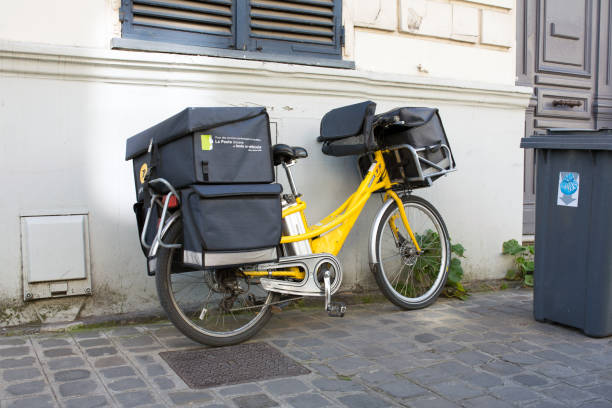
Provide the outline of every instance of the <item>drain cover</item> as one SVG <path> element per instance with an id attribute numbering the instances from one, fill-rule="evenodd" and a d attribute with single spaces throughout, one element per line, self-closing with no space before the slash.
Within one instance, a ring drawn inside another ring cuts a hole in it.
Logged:
<path id="1" fill-rule="evenodd" d="M 201 388 L 257 381 L 278 377 L 296 376 L 310 373 L 310 371 L 286 356 L 268 344 L 259 342 L 226 347 L 197 350 L 160 352 L 160 355 L 184 382 L 191 388 Z"/>

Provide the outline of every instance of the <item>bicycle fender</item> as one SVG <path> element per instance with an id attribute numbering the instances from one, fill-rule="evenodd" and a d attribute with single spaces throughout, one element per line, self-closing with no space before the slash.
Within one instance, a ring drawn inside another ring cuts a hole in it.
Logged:
<path id="1" fill-rule="evenodd" d="M 379 264 L 379 260 L 376 253 L 376 234 L 380 223 L 382 219 L 383 215 L 388 208 L 396 202 L 392 199 L 388 199 L 379 210 L 372 225 L 369 238 L 369 242 L 368 246 L 369 250 L 369 262 L 371 270 L 374 274 Z M 403 195 L 399 197 L 403 199 Z"/>

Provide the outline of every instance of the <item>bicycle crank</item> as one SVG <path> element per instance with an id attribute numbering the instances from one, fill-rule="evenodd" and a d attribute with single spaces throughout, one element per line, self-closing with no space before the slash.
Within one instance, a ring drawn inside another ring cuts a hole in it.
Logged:
<path id="1" fill-rule="evenodd" d="M 317 254 L 301 255 L 280 258 L 278 262 L 258 265 L 257 270 L 267 272 L 272 276 L 272 272 L 279 269 L 285 270 L 292 267 L 299 268 L 304 271 L 305 275 L 304 279 L 298 282 L 261 277 L 260 281 L 263 289 L 274 292 L 285 294 L 304 296 L 325 296 L 326 303 L 325 306 L 326 310 L 330 316 L 338 317 L 342 317 L 346 309 L 345 305 L 339 302 L 331 302 L 331 295 L 337 292 L 342 281 L 342 271 L 340 263 L 336 257 L 330 254 L 322 253 Z"/>
<path id="2" fill-rule="evenodd" d="M 331 274 L 329 269 L 326 269 L 323 274 L 324 287 L 325 293 L 325 309 L 330 317 L 343 317 L 346 310 L 346 305 L 342 302 L 331 302 Z"/>

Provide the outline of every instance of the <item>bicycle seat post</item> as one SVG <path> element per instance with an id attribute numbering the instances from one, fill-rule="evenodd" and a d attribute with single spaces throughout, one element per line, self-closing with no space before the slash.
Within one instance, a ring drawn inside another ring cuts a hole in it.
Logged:
<path id="1" fill-rule="evenodd" d="M 293 177 L 290 168 L 292 166 L 296 163 L 295 160 L 290 160 L 292 161 L 282 163 L 283 167 L 285 170 L 287 177 L 292 193 L 295 198 L 299 197 L 299 194 L 297 193 Z"/>

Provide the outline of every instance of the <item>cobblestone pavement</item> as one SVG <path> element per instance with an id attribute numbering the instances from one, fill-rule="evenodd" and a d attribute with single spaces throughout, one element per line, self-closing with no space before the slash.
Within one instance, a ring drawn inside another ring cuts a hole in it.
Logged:
<path id="1" fill-rule="evenodd" d="M 266 341 L 309 368 L 312 373 L 303 376 L 201 390 L 191 390 L 170 369 L 158 355 L 159 351 L 202 347 L 185 338 L 168 323 L 110 328 L 57 335 L 38 335 L 0 338 L 0 407 L 38 407 L 159 406 L 237 407 L 242 408 L 285 406 L 298 408 L 336 406 L 372 408 L 394 406 L 425 407 L 549 407 L 576 406 L 588 408 L 612 407 L 612 339 L 590 339 L 578 331 L 555 325 L 535 322 L 532 317 L 532 294 L 528 291 L 506 291 L 475 295 L 466 302 L 442 300 L 422 311 L 401 311 L 389 304 L 372 304 L 350 307 L 345 318 L 329 318 L 320 310 L 296 310 L 277 313 L 255 341 Z"/>

